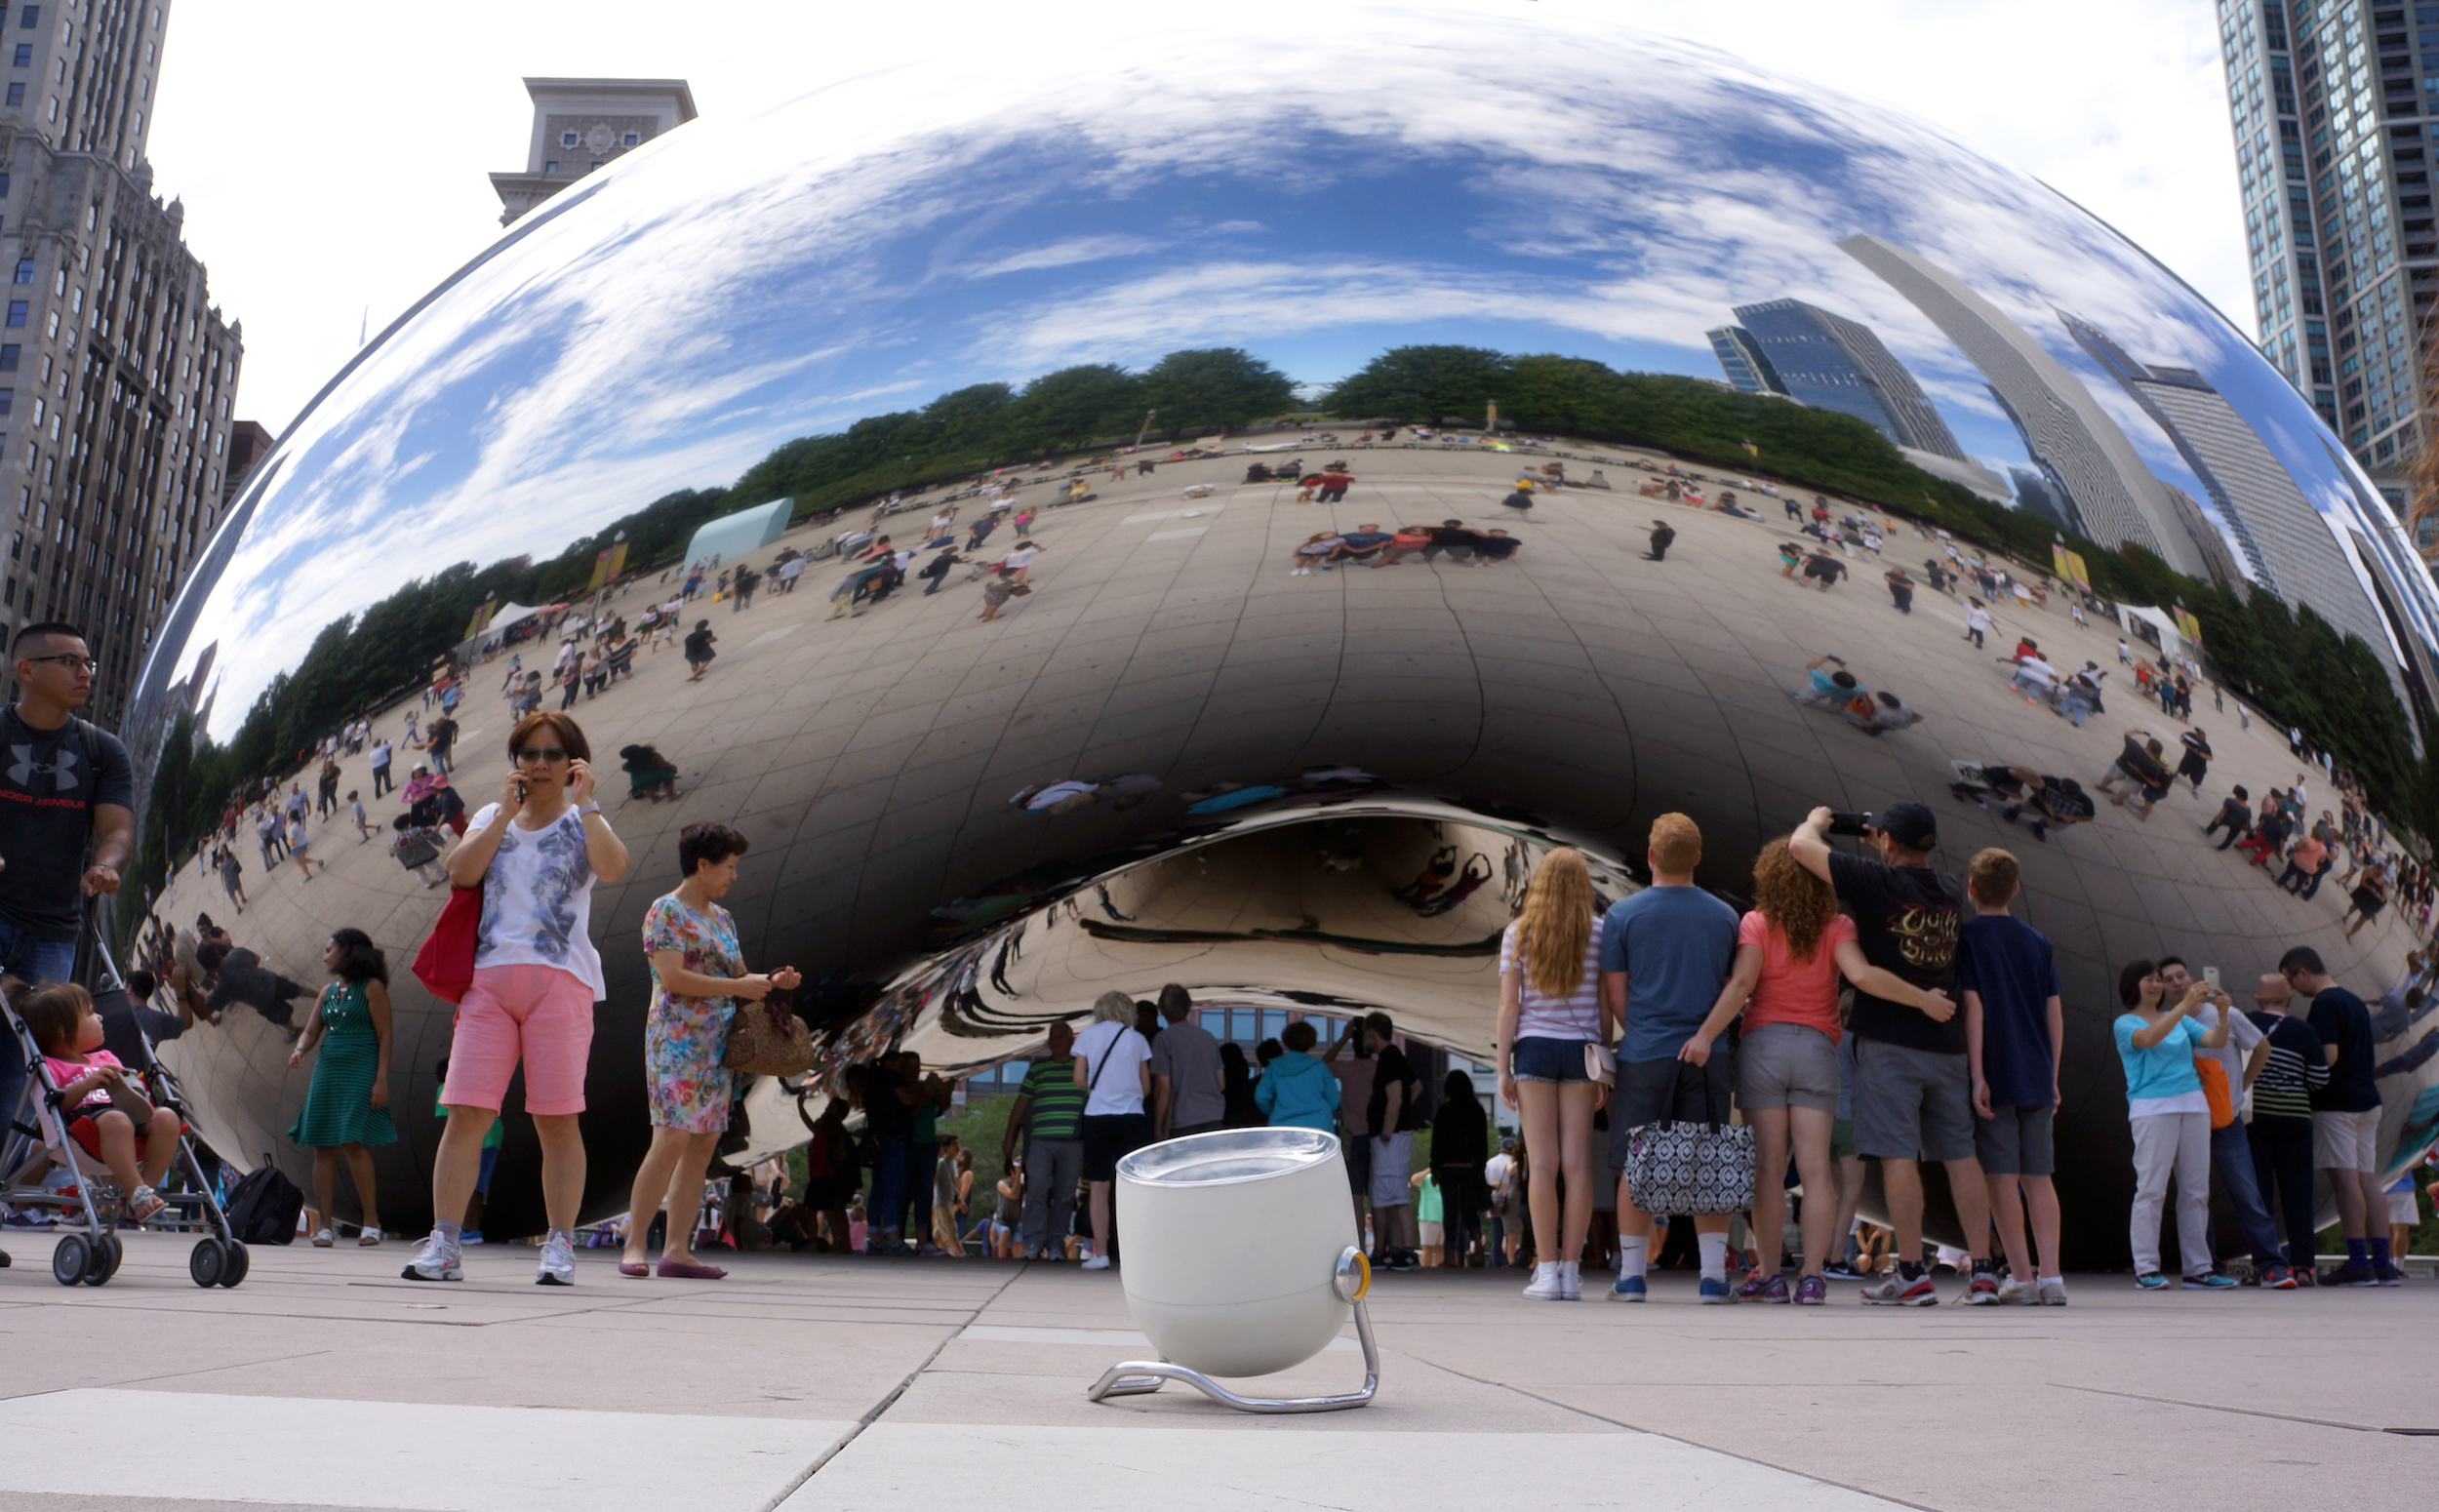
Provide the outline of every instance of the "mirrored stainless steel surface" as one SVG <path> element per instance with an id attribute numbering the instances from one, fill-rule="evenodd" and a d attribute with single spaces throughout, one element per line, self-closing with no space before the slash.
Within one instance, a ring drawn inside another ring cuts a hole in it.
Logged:
<path id="1" fill-rule="evenodd" d="M 2073 623 L 2064 591 L 2000 605 L 1987 648 L 1964 640 L 1965 597 L 1922 584 L 1899 614 L 1882 575 L 1946 559 L 1944 543 L 1859 499 L 1959 486 L 2245 594 L 2273 594 L 2365 642 L 2393 697 L 2421 718 L 2439 605 L 2393 520 L 2301 398 L 2174 274 L 2058 194 L 1905 117 L 1667 39 L 1558 18 L 1395 6 L 1297 14 L 1290 34 L 1159 17 L 1082 42 L 1068 67 L 1011 73 L 983 38 L 948 39 L 925 66 L 822 90 L 753 120 L 690 124 L 554 197 L 366 349 L 281 440 L 181 603 L 147 670 L 135 734 L 148 760 L 181 713 L 225 745 L 262 709 L 286 750 L 322 736 L 298 675 L 316 640 L 415 582 L 455 619 L 385 618 L 382 632 L 441 653 L 472 630 L 452 564 L 549 563 L 671 492 L 786 476 L 773 450 L 898 411 L 858 473 L 824 474 L 843 519 L 807 519 L 739 560 L 823 549 L 895 487 L 938 484 L 881 526 L 908 545 L 935 503 L 1002 466 L 1042 548 L 1020 595 L 989 621 L 966 567 L 833 619 L 834 557 L 744 609 L 699 599 L 721 654 L 700 683 L 667 650 L 574 709 L 601 757 L 649 741 L 678 768 L 676 804 L 603 794 L 637 865 L 592 904 L 609 980 L 592 1052 L 588 1214 L 619 1211 L 644 1136 L 642 915 L 676 877 L 677 829 L 716 817 L 752 838 L 732 908 L 752 965 L 804 971 L 803 1011 L 830 1035 L 817 1079 L 894 1041 L 955 1072 L 1024 1054 L 1106 988 L 1339 1015 L 1379 1006 L 1428 1042 L 1487 1059 L 1496 1011 L 1496 939 L 1538 855 L 1563 841 L 1593 854 L 1614 895 L 1635 887 L 1650 819 L 1681 809 L 1705 828 L 1704 884 L 1741 898 L 1755 849 L 1807 813 L 1921 796 L 1940 815 L 1943 865 L 2003 843 L 2024 858 L 2024 914 L 2057 942 L 2070 1019 L 2060 1143 L 2072 1207 L 2105 1251 L 2131 1185 L 2121 1074 L 2107 1040 L 2118 962 L 2170 949 L 2242 983 L 2303 941 L 2369 997 L 2399 981 L 2412 933 L 2399 907 L 2348 941 L 2334 892 L 2300 902 L 2198 833 L 2231 779 L 2260 792 L 2299 772 L 2273 721 L 2199 685 L 2193 714 L 2219 752 L 2204 788 L 2035 838 L 1951 792 L 1961 762 L 2095 781 L 2132 727 L 2182 733 L 2136 692 L 2104 614 Z M 231 918 L 218 881 L 188 863 L 156 911 L 179 926 L 209 910 L 310 1001 L 328 930 L 366 928 L 397 967 L 399 1144 L 380 1157 L 391 1226 L 421 1220 L 449 1018 L 403 973 L 442 897 L 339 819 L 317 825 L 327 875 L 262 874 L 241 834 L 251 907 Z M 236 1008 L 170 1049 L 228 1153 L 301 1161 L 283 1136 L 303 1091 L 277 1009 Z M 1522 542 L 1500 562 L 1437 553 L 1299 573 L 1308 537 L 1448 521 Z M 2019 634 L 2105 672 L 2103 709 L 2079 726 L 2018 694 L 1994 662 Z M 1824 651 L 1926 717 L 1879 735 L 1787 697 Z M 503 663 L 473 670 L 456 781 L 475 807 L 505 775 Z M 2381 1043 L 2391 1140 L 2433 1077 L 2439 1026 L 2416 1016 Z M 1302 385 L 1296 403 L 1241 401 L 1168 354 L 1235 348 Z M 1851 530 L 1834 589 L 1779 571 L 1819 494 Z M 535 1145 L 514 1115 L 494 1207 L 509 1232 L 535 1220 Z M 797 1094 L 766 1080 L 748 1097 L 755 1151 L 802 1140 Z M 1355 482 L 1334 502 L 1248 470 L 1344 458 Z M 1154 390 L 1086 373 L 1067 411 L 1027 383 L 1089 365 L 1168 375 Z M 605 608 L 630 619 L 671 587 L 657 557 Z M 1356 378 L 1318 426 L 1228 430 L 1301 406 Z M 380 733 L 421 705 L 387 687 L 357 691 Z M 1504 506 L 1521 469 L 1555 464 L 1527 513 Z M 1435 855 L 1454 858 L 1451 883 L 1415 896 Z"/>

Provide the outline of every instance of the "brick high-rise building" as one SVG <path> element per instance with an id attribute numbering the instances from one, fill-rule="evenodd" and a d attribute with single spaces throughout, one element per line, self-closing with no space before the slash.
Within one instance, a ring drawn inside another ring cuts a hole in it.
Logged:
<path id="1" fill-rule="evenodd" d="M 5 325 L 0 325 L 0 525 L 10 548 L 0 567 L 0 635 L 34 619 L 62 618 L 84 626 L 100 665 L 90 716 L 110 725 L 122 718 L 136 674 L 182 574 L 223 513 L 224 454 L 242 353 L 241 329 L 210 302 L 206 270 L 181 241 L 183 206 L 155 197 L 145 148 L 170 0 L 82 0 L 73 4 L 10 4 L 0 14 L 0 281 L 5 281 Z"/>

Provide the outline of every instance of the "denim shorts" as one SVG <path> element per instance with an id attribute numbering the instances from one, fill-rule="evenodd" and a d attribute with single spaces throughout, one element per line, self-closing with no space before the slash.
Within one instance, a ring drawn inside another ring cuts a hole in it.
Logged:
<path id="1" fill-rule="evenodd" d="M 1517 1082 L 1579 1083 L 1587 1081 L 1584 1047 L 1591 1041 L 1538 1037 L 1521 1037 L 1513 1042 L 1511 1056 L 1512 1077 Z"/>

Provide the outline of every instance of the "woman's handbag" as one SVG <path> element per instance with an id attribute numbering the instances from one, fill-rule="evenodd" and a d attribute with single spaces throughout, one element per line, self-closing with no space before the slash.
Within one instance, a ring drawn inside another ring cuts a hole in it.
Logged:
<path id="1" fill-rule="evenodd" d="M 1623 1174 L 1635 1208 L 1650 1215 L 1733 1214 L 1750 1208 L 1754 1197 L 1756 1152 L 1751 1127 L 1676 1121 L 1671 1119 L 1630 1129 Z M 1727 1117 L 1727 1108 L 1710 1106 L 1713 1100 L 1705 1069 L 1680 1061 L 1671 1084 L 1670 1114 L 1675 1113 L 1677 1093 L 1688 1070 L 1703 1079 L 1706 1116 Z"/>
<path id="2" fill-rule="evenodd" d="M 776 989 L 759 1003 L 739 999 L 731 1018 L 722 1062 L 727 1068 L 745 1074 L 782 1076 L 800 1075 L 814 1066 L 817 1051 L 811 1029 L 792 1012 L 792 994 Z"/>
<path id="3" fill-rule="evenodd" d="M 1614 1088 L 1616 1084 L 1616 1058 L 1613 1049 L 1595 1041 L 1588 1041 L 1583 1044 L 1586 1079 L 1600 1086 Z"/>
<path id="4" fill-rule="evenodd" d="M 413 974 L 436 999 L 453 1004 L 460 1003 L 472 981 L 484 889 L 479 885 L 473 888 L 452 887 L 449 898 L 412 965 Z"/>

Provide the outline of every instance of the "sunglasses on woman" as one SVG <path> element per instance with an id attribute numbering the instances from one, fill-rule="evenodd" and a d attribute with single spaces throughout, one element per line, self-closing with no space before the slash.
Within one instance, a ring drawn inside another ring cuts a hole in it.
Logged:
<path id="1" fill-rule="evenodd" d="M 521 764 L 531 762 L 554 764 L 567 760 L 570 753 L 563 747 L 555 746 L 544 747 L 527 746 L 519 749 L 515 754 L 517 762 Z"/>

